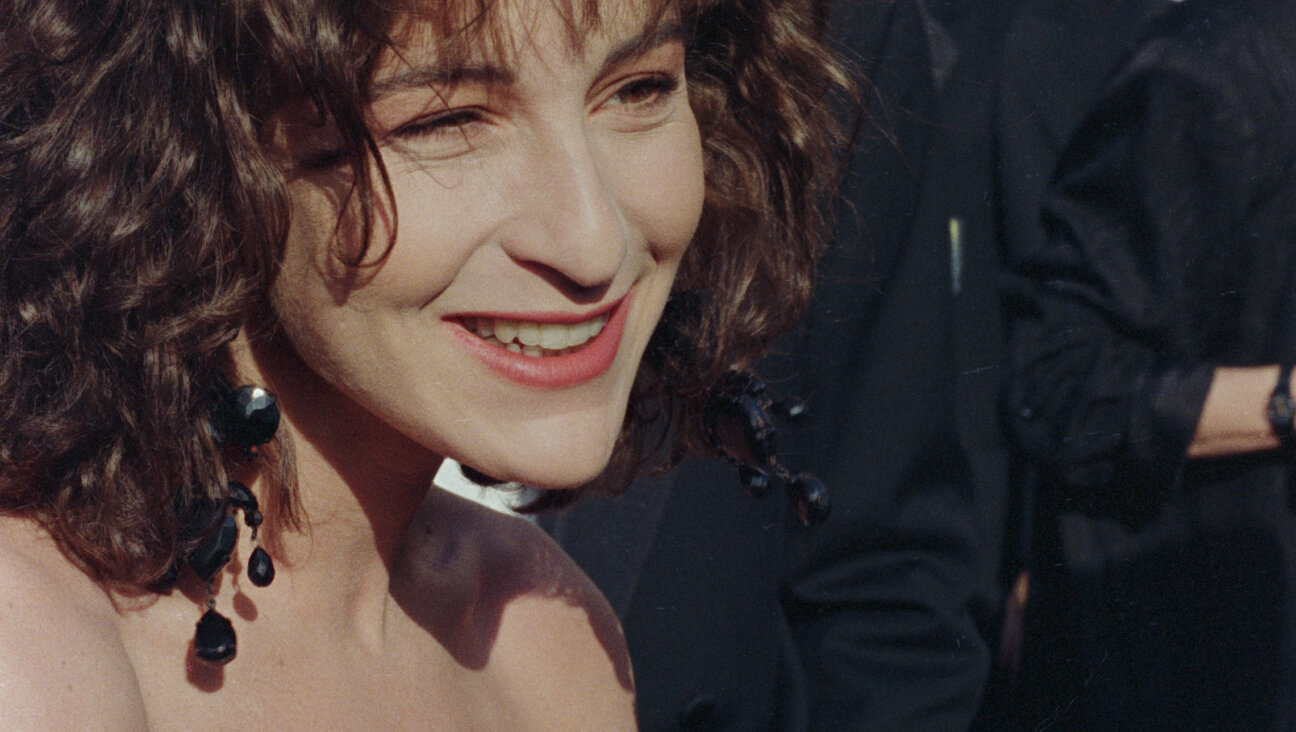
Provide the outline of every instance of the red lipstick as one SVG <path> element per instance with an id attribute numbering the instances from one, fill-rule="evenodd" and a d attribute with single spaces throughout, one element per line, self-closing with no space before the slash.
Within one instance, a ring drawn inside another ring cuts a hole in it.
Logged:
<path id="1" fill-rule="evenodd" d="M 485 313 L 473 314 L 473 317 L 493 317 L 519 321 L 570 324 L 593 318 L 607 311 L 610 315 L 603 330 L 573 352 L 563 355 L 534 357 L 512 352 L 487 341 L 464 328 L 461 321 L 449 321 L 452 333 L 464 344 L 466 348 L 489 368 L 509 380 L 534 388 L 549 389 L 568 387 L 590 380 L 604 373 L 611 367 L 618 351 L 633 293 L 631 292 L 607 309 L 592 312 L 586 316 L 529 314 Z"/>

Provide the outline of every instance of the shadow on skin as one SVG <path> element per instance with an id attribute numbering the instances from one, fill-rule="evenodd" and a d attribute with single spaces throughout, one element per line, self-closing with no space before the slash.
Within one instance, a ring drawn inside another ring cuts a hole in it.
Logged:
<path id="1" fill-rule="evenodd" d="M 319 196 L 326 202 L 325 209 L 342 212 L 334 223 L 312 222 L 313 227 L 327 226 L 331 235 L 326 238 L 329 243 L 328 252 L 311 264 L 325 274 L 329 293 L 334 306 L 344 305 L 354 291 L 364 286 L 378 276 L 386 262 L 385 255 L 394 242 L 390 241 L 387 232 L 393 231 L 397 223 L 390 202 L 381 186 L 376 190 L 371 210 L 374 235 L 368 249 L 363 249 L 356 243 L 363 239 L 363 220 L 358 196 L 353 195 L 351 178 L 344 166 L 310 173 L 312 187 L 306 195 Z M 290 185 L 305 174 L 295 173 L 289 176 Z"/>
<path id="2" fill-rule="evenodd" d="M 163 595 L 170 595 L 178 590 L 193 606 L 192 621 L 195 625 L 205 610 L 205 602 L 207 598 L 207 585 L 191 573 L 184 571 L 172 589 L 159 593 L 146 590 L 134 590 L 127 588 L 101 588 L 118 614 L 138 612 L 154 606 Z M 191 636 L 184 646 L 184 663 L 187 681 L 195 688 L 206 693 L 215 693 L 223 687 L 225 678 L 223 667 L 209 664 L 197 658 L 194 641 Z M 214 579 L 213 587 L 218 591 L 223 581 L 223 570 Z"/>
<path id="3" fill-rule="evenodd" d="M 255 621 L 258 616 L 258 611 L 254 601 L 240 588 L 233 601 L 234 610 L 238 617 L 245 621 Z"/>
<path id="4" fill-rule="evenodd" d="M 462 667 L 478 671 L 486 666 L 496 643 L 505 609 L 516 600 L 533 596 L 547 600 L 557 600 L 584 611 L 587 625 L 615 670 L 619 684 L 626 690 L 632 690 L 631 666 L 615 615 L 589 580 L 578 572 L 558 547 L 528 522 L 481 508 L 455 495 L 439 495 L 410 530 L 410 552 L 398 587 L 414 589 L 392 595 L 404 611 L 440 643 Z"/>
<path id="5" fill-rule="evenodd" d="M 338 457 L 330 465 L 348 485 L 381 487 L 371 493 L 356 493 L 360 506 L 375 526 L 381 526 L 385 516 L 413 513 L 400 554 L 389 569 L 392 598 L 407 616 L 430 634 L 462 668 L 478 671 L 486 666 L 496 645 L 504 611 L 511 603 L 526 597 L 557 600 L 584 611 L 588 627 L 616 672 L 618 682 L 626 691 L 633 688 L 631 667 L 618 621 L 594 585 L 544 532 L 523 519 L 507 516 L 441 490 L 383 490 L 384 480 L 375 480 L 375 471 L 388 462 L 387 449 L 397 453 L 390 464 L 402 464 L 402 458 L 427 451 L 411 442 L 373 439 L 374 430 L 390 430 L 304 365 L 282 334 L 274 334 L 254 353 L 263 373 L 295 374 L 290 381 L 265 385 L 280 396 L 280 405 L 288 422 L 296 427 L 295 439 L 312 443 L 321 455 Z M 294 404 L 328 404 L 333 413 L 294 420 Z M 261 540 L 273 540 L 277 530 L 268 517 Z M 392 476 L 391 486 L 410 482 L 401 476 Z M 320 399 L 321 392 L 333 391 L 333 399 Z M 431 487 L 431 473 L 423 485 Z"/>
<path id="6" fill-rule="evenodd" d="M 220 690 L 224 684 L 224 667 L 201 661 L 196 655 L 193 641 L 190 640 L 186 652 L 185 664 L 187 681 L 194 687 L 203 692 L 212 693 Z"/>

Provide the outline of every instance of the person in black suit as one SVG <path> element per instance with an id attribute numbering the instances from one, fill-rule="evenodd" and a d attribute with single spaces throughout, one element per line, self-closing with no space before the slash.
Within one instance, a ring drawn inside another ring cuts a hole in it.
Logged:
<path id="1" fill-rule="evenodd" d="M 980 702 L 989 657 L 971 610 L 979 582 L 978 530 L 969 467 L 959 436 L 955 405 L 950 262 L 941 197 L 924 191 L 935 113 L 933 83 L 921 10 L 913 0 L 840 3 L 828 26 L 859 65 L 870 124 L 865 126 L 840 191 L 845 205 L 813 308 L 798 332 L 757 369 L 776 392 L 806 397 L 810 411 L 804 424 L 781 429 L 780 457 L 792 470 L 816 472 L 830 487 L 834 511 L 822 526 L 803 528 L 776 494 L 755 500 L 743 496 L 732 467 L 717 461 L 692 460 L 668 475 L 638 483 L 618 499 L 589 499 L 547 523 L 555 536 L 601 587 L 623 621 L 634 666 L 642 729 L 955 730 L 967 728 Z"/>
<path id="2" fill-rule="evenodd" d="M 966 464 L 967 482 L 971 494 L 965 503 L 973 529 L 974 584 L 970 609 L 982 637 L 992 646 L 999 633 L 1003 592 L 1001 570 L 1005 527 L 1010 505 L 1007 445 L 998 415 L 998 394 L 1003 380 L 1005 331 L 998 289 L 1001 272 L 1000 203 L 995 184 L 994 131 L 994 96 L 998 87 L 1005 30 L 1019 0 L 925 0 L 935 50 L 939 131 L 928 170 L 922 219 L 928 230 L 924 238 L 940 248 L 947 258 L 951 336 L 949 350 L 942 357 L 949 361 L 957 439 Z"/>
<path id="3" fill-rule="evenodd" d="M 1005 31 L 1000 84 L 996 94 L 994 149 L 1003 263 L 1020 266 L 1047 245 L 1041 210 L 1049 180 L 1062 150 L 1101 91 L 1106 80 L 1152 18 L 1170 4 L 1170 0 L 1041 0 L 1018 4 Z M 1005 549 L 1005 580 L 1016 584 L 1007 606 L 1008 626 L 1000 639 L 997 669 L 982 727 L 988 730 L 1033 729 L 1064 702 L 1066 690 L 1058 681 L 1074 656 L 1065 608 L 1053 604 L 1060 601 L 1055 572 L 1039 564 L 1031 576 L 1032 556 L 1057 557 L 1057 547 L 1034 544 L 1053 541 L 1058 514 L 1048 509 L 1037 515 L 1039 493 L 1050 495 L 1057 486 L 1040 486 L 1041 476 L 1033 462 L 1019 454 L 1014 461 L 1013 482 L 1015 504 Z M 1029 609 L 1029 629 L 1023 626 Z"/>
<path id="4" fill-rule="evenodd" d="M 1044 475 L 1039 530 L 1033 562 L 1041 592 L 1032 613 L 1054 612 L 1022 673 L 1050 677 L 1057 692 L 1035 723 L 1075 730 L 1288 730 L 1296 728 L 1296 525 L 1292 513 L 1295 432 L 1288 365 L 1296 359 L 1296 252 L 1293 248 L 1296 89 L 1291 40 L 1296 34 L 1296 3 L 1289 0 L 1189 0 L 1163 12 L 1113 78 L 1063 153 L 1045 204 L 1045 244 L 1014 261 L 1012 378 L 1007 413 L 1015 434 Z"/>

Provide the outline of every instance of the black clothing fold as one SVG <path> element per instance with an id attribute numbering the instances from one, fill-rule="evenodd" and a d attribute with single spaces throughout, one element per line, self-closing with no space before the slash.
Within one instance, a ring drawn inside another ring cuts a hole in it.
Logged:
<path id="1" fill-rule="evenodd" d="M 1285 450 L 1196 462 L 1185 458 L 1216 366 L 1276 364 L 1296 358 L 1296 280 L 1292 268 L 1296 213 L 1296 55 L 1296 4 L 1285 0 L 1191 0 L 1164 13 L 1111 82 L 1062 156 L 1044 212 L 1047 246 L 1015 253 L 1010 262 L 1011 368 L 1005 416 L 1017 440 L 1047 475 L 1039 514 L 1059 517 L 1040 526 L 1031 613 L 1056 635 L 1037 636 L 1023 673 L 1058 677 L 1050 728 L 1094 730 L 1292 730 L 1296 546 L 1290 502 L 1293 455 Z"/>

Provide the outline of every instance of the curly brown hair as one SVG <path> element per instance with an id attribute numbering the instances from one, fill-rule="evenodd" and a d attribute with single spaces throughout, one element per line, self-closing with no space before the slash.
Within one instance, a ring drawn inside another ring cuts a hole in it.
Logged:
<path id="1" fill-rule="evenodd" d="M 368 213 L 387 178 L 364 120 L 370 81 L 381 54 L 396 47 L 399 20 L 414 14 L 437 23 L 446 55 L 507 35 L 496 0 L 459 0 L 430 4 L 372 0 L 0 0 L 0 510 L 39 521 L 71 559 L 105 584 L 146 587 L 166 573 L 196 540 L 184 521 L 196 500 L 221 498 L 240 457 L 213 442 L 209 415 L 212 393 L 228 355 L 226 345 L 238 329 L 274 321 L 266 300 L 290 221 L 284 167 L 273 155 L 266 126 L 286 100 L 303 100 L 338 131 L 340 164 L 353 171 L 353 195 L 369 233 Z M 707 191 L 701 227 L 683 262 L 672 301 L 644 361 L 614 463 L 597 483 L 620 485 L 669 434 L 673 455 L 700 447 L 699 410 L 707 392 L 726 372 L 752 364 L 773 336 L 790 326 L 810 296 L 813 265 L 821 246 L 819 204 L 835 169 L 837 130 L 827 98 L 846 78 L 820 43 L 810 0 L 644 0 L 659 18 L 669 15 L 686 29 L 689 91 L 704 143 Z M 578 33 L 598 22 L 598 0 L 554 0 Z M 275 499 L 275 513 L 291 524 L 295 506 L 290 486 Z"/>

